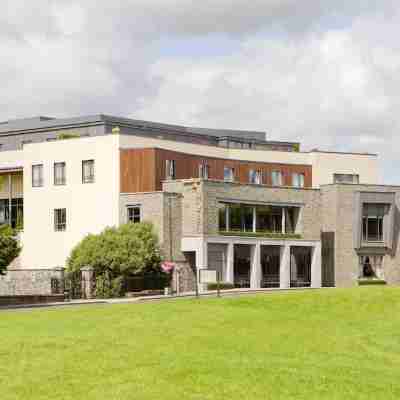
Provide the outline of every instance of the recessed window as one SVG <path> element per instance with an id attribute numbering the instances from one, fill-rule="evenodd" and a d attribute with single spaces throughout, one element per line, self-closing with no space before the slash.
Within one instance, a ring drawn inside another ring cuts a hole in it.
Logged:
<path id="1" fill-rule="evenodd" d="M 224 181 L 231 182 L 235 181 L 234 180 L 234 168 L 228 167 L 224 167 Z"/>
<path id="2" fill-rule="evenodd" d="M 168 180 L 172 180 L 176 179 L 176 161 L 174 160 L 166 160 L 166 179 Z"/>
<path id="3" fill-rule="evenodd" d="M 384 216 L 389 212 L 390 204 L 384 204 L 364 203 L 363 206 L 362 229 L 362 237 L 363 241 L 370 242 L 383 242 L 384 220 Z"/>
<path id="4" fill-rule="evenodd" d="M 94 164 L 95 164 L 94 160 L 84 160 L 86 161 L 82 161 L 82 182 L 85 183 L 92 183 L 95 181 L 95 177 Z"/>
<path id="5" fill-rule="evenodd" d="M 64 162 L 57 162 L 59 163 L 54 163 L 54 185 L 65 185 L 66 183 L 66 163 Z"/>
<path id="6" fill-rule="evenodd" d="M 64 208 L 60 209 L 54 209 L 54 227 L 55 231 L 65 231 L 66 229 L 66 209 Z"/>
<path id="7" fill-rule="evenodd" d="M 37 164 L 39 165 L 32 165 L 32 187 L 42 187 L 43 185 L 43 165 L 41 164 Z"/>
<path id="8" fill-rule="evenodd" d="M 304 173 L 293 173 L 292 176 L 292 186 L 295 187 L 300 188 L 304 187 L 304 177 L 305 179 Z"/>
<path id="9" fill-rule="evenodd" d="M 141 207 L 139 206 L 128 206 L 127 209 L 127 222 L 136 223 L 140 223 L 141 221 Z"/>
<path id="10" fill-rule="evenodd" d="M 334 183 L 340 183 L 355 184 L 359 184 L 359 175 L 357 174 L 334 174 Z"/>
<path id="11" fill-rule="evenodd" d="M 209 179 L 209 174 L 210 170 L 209 165 L 205 163 L 201 163 L 200 165 L 199 163 L 199 178 L 208 179 Z"/>
<path id="12" fill-rule="evenodd" d="M 272 181 L 272 185 L 275 186 L 282 186 L 283 182 L 283 176 L 281 171 L 272 171 L 271 175 Z"/>
<path id="13" fill-rule="evenodd" d="M 255 170 L 251 169 L 249 172 L 249 182 L 252 184 L 261 184 L 262 182 L 262 174 L 260 170 Z"/>

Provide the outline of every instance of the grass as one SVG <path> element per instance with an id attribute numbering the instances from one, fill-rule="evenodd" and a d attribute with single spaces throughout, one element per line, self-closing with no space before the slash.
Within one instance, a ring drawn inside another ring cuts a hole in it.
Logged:
<path id="1" fill-rule="evenodd" d="M 0 400 L 31 399 L 72 399 L 77 400 L 146 399 L 232 399 L 398 399 L 400 395 L 400 289 L 380 286 L 344 290 L 338 289 L 245 296 L 232 298 L 170 301 L 158 303 L 90 306 L 0 313 Z"/>

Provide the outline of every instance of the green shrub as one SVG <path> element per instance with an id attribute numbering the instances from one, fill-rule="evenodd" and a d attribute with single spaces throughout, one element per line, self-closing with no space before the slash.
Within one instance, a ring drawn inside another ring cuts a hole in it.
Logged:
<path id="1" fill-rule="evenodd" d="M 112 298 L 121 297 L 123 294 L 123 276 L 119 276 L 112 279 L 108 274 L 104 274 L 96 277 L 96 285 L 94 294 L 96 298 Z"/>
<path id="2" fill-rule="evenodd" d="M 58 140 L 70 139 L 79 138 L 80 136 L 79 134 L 73 133 L 60 133 L 57 137 Z"/>
<path id="3" fill-rule="evenodd" d="M 227 282 L 220 282 L 219 285 L 220 290 L 226 290 L 233 289 L 235 288 L 234 284 Z M 217 290 L 218 288 L 218 284 L 216 283 L 210 283 L 207 285 L 207 289 L 210 290 Z"/>
<path id="4" fill-rule="evenodd" d="M 93 268 L 97 277 L 107 273 L 113 277 L 155 272 L 160 272 L 161 255 L 157 236 L 154 232 L 153 227 L 151 223 L 144 222 L 142 223 L 129 223 L 116 228 L 107 228 L 101 233 L 97 235 L 90 234 L 81 241 L 72 251 L 70 256 L 67 261 L 68 270 L 73 271 L 78 271 L 82 268 L 88 266 Z"/>
<path id="5" fill-rule="evenodd" d="M 8 266 L 19 254 L 21 249 L 18 240 L 15 235 L 15 231 L 8 225 L 0 225 L 0 275 L 4 274 Z"/>

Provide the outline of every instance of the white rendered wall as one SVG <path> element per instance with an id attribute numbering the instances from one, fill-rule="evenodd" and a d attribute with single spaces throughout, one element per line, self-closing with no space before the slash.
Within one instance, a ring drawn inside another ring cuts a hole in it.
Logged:
<path id="1" fill-rule="evenodd" d="M 117 225 L 119 216 L 119 166 L 118 135 L 103 136 L 62 140 L 49 142 L 24 145 L 24 221 L 23 248 L 21 256 L 21 266 L 27 268 L 50 268 L 60 266 L 64 266 L 72 248 L 88 233 L 98 233 L 108 226 Z M 95 159 L 95 183 L 82 184 L 82 160 Z M 53 182 L 53 162 L 66 162 L 66 186 L 55 186 Z M 65 232 L 55 232 L 54 227 L 54 208 L 66 208 L 67 216 L 67 227 Z M 44 180 L 44 187 L 33 188 L 31 182 L 31 168 L 32 164 L 43 164 Z"/>
<path id="2" fill-rule="evenodd" d="M 324 184 L 333 184 L 333 173 L 344 174 L 358 174 L 360 184 L 379 184 L 381 183 L 378 165 L 378 158 L 376 155 L 366 154 L 331 153 L 330 153 L 326 152 L 312 152 L 310 154 L 312 165 L 313 187 L 318 187 Z"/>

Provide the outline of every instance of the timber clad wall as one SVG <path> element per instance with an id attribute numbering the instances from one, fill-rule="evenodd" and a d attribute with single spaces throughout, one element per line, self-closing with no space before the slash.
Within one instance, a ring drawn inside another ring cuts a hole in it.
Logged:
<path id="1" fill-rule="evenodd" d="M 242 183 L 249 183 L 249 171 L 252 169 L 262 171 L 264 185 L 272 185 L 271 178 L 271 171 L 282 171 L 283 175 L 283 186 L 292 186 L 292 173 L 304 173 L 305 177 L 304 182 L 305 187 L 312 187 L 312 167 L 308 165 L 251 162 L 221 159 L 217 158 L 205 157 L 161 149 L 149 148 L 143 149 L 134 149 L 120 150 L 121 174 L 121 193 L 147 192 L 158 191 L 162 190 L 162 181 L 165 180 L 166 172 L 166 160 L 176 160 L 176 179 L 184 179 L 197 178 L 199 173 L 199 164 L 204 163 L 209 166 L 209 179 L 224 180 L 224 166 L 234 168 L 235 177 L 235 181 Z"/>

